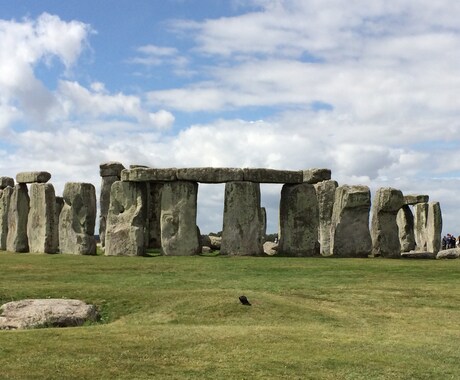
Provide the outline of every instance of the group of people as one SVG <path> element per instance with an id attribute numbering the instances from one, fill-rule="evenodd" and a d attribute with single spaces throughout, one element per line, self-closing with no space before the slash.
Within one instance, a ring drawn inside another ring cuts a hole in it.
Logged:
<path id="1" fill-rule="evenodd" d="M 455 238 L 455 236 L 451 234 L 447 234 L 447 236 L 444 236 L 442 239 L 442 247 L 443 251 L 445 249 L 455 248 L 460 246 L 460 236 L 457 238 Z"/>

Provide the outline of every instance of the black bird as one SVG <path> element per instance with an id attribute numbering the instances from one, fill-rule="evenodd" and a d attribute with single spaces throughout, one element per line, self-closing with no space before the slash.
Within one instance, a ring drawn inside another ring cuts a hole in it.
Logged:
<path id="1" fill-rule="evenodd" d="M 240 302 L 244 305 L 251 306 L 251 303 L 250 303 L 245 295 L 243 295 L 239 297 Z"/>

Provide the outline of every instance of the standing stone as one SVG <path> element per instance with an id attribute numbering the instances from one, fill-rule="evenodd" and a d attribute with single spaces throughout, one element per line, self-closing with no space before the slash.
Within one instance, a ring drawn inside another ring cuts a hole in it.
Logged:
<path id="1" fill-rule="evenodd" d="M 369 214 L 371 202 L 370 191 L 367 186 L 345 186 L 336 187 L 331 226 L 331 252 L 334 256 L 345 257 L 368 257 L 372 249 L 372 242 L 369 227 Z"/>
<path id="2" fill-rule="evenodd" d="M 114 182 L 120 180 L 122 170 L 125 169 L 121 163 L 117 162 L 108 162 L 100 164 L 101 185 L 100 196 L 100 202 L 99 233 L 101 245 L 103 248 L 105 245 L 105 235 L 107 220 L 107 216 L 109 208 L 111 187 Z"/>
<path id="3" fill-rule="evenodd" d="M 319 231 L 320 253 L 324 256 L 329 256 L 331 253 L 331 229 L 332 215 L 335 197 L 335 193 L 338 183 L 333 180 L 327 180 L 314 184 L 318 201 L 319 211 Z"/>
<path id="4" fill-rule="evenodd" d="M 428 211 L 428 203 L 422 202 L 424 203 L 419 203 L 414 205 L 414 231 L 416 246 L 416 251 L 427 251 L 427 242 L 426 231 Z"/>
<path id="5" fill-rule="evenodd" d="M 63 195 L 64 201 L 64 205 L 61 211 L 59 221 L 59 240 L 60 252 L 64 253 L 84 255 L 96 255 L 96 243 L 94 235 L 96 212 L 96 198 L 95 189 L 93 185 L 89 183 L 80 183 L 70 182 L 65 184 Z"/>
<path id="6" fill-rule="evenodd" d="M 401 249 L 401 252 L 409 252 L 415 250 L 416 244 L 415 245 L 414 224 L 414 217 L 409 205 L 405 204 L 398 212 L 396 220 L 398 226 L 399 232 L 399 237 Z"/>
<path id="7" fill-rule="evenodd" d="M 30 208 L 28 218 L 27 232 L 29 241 L 29 251 L 33 253 L 57 253 L 58 247 L 56 236 L 57 234 L 55 218 L 55 209 L 56 207 L 55 192 L 53 185 L 48 183 L 31 183 L 29 194 L 30 198 Z"/>
<path id="8" fill-rule="evenodd" d="M 441 209 L 439 202 L 428 202 L 428 208 L 426 230 L 427 251 L 435 253 L 435 254 L 439 252 L 441 248 L 442 217 Z"/>
<path id="9" fill-rule="evenodd" d="M 149 182 L 147 188 L 147 229 L 148 227 L 146 243 L 148 248 L 161 248 L 161 222 L 160 224 L 161 216 L 161 190 L 163 186 L 163 183 Z"/>
<path id="10" fill-rule="evenodd" d="M 261 228 L 261 234 L 262 240 L 265 240 L 267 227 L 267 215 L 266 208 L 262 206 L 260 211 L 261 213 L 261 221 L 262 219 Z"/>
<path id="11" fill-rule="evenodd" d="M 57 252 L 60 252 L 59 243 L 59 222 L 60 214 L 62 210 L 64 205 L 64 201 L 63 197 L 59 196 L 55 196 L 55 216 L 54 220 L 55 224 L 55 229 L 56 233 L 54 235 L 55 241 L 54 245 L 55 244 L 57 248 Z"/>
<path id="12" fill-rule="evenodd" d="M 221 249 L 221 254 L 228 255 L 244 255 L 248 256 L 255 255 L 262 255 L 263 251 L 262 238 L 261 234 L 263 219 L 261 212 L 260 201 L 260 184 L 255 182 L 234 181 L 226 183 L 225 192 L 223 226 Z"/>
<path id="13" fill-rule="evenodd" d="M 196 224 L 197 210 L 197 200 L 198 186 L 197 182 L 178 181 L 165 183 L 161 191 L 161 250 L 164 255 L 178 256 L 193 255 L 201 252 L 200 242 L 198 229 Z"/>
<path id="14" fill-rule="evenodd" d="M 144 241 L 146 213 L 146 187 L 141 183 L 115 181 L 112 185 L 110 199 L 110 205 L 107 220 L 105 255 L 110 256 L 141 256 L 145 254 L 145 241 Z"/>
<path id="15" fill-rule="evenodd" d="M 8 223 L 8 215 L 10 202 L 13 191 L 13 187 L 8 186 L 0 190 L 0 250 L 6 251 L 7 247 Z"/>
<path id="16" fill-rule="evenodd" d="M 8 214 L 8 223 L 7 250 L 11 252 L 28 252 L 29 250 L 27 231 L 27 224 L 29 209 L 29 198 L 27 184 L 16 184 L 10 199 L 10 204 Z"/>
<path id="17" fill-rule="evenodd" d="M 319 254 L 318 230 L 319 222 L 319 213 L 318 202 L 313 184 L 304 183 L 296 185 L 284 185 L 281 192 L 280 209 L 279 211 L 280 215 L 279 219 L 280 225 L 278 254 L 282 256 L 314 256 Z"/>
<path id="18" fill-rule="evenodd" d="M 396 258 L 400 258 L 401 249 L 399 237 L 399 231 L 396 219 L 398 212 L 404 204 L 404 198 L 401 191 L 393 188 L 379 188 L 376 193 L 372 209 L 372 214 L 371 233 L 373 248 L 372 250 L 373 256 L 378 256 Z"/>

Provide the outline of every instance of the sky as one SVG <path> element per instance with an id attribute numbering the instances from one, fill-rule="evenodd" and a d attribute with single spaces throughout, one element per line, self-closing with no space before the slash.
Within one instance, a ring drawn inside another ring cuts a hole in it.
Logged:
<path id="1" fill-rule="evenodd" d="M 340 185 L 368 185 L 373 195 L 380 186 L 398 188 L 405 194 L 428 194 L 431 201 L 440 201 L 443 217 L 443 233 L 460 234 L 460 203 L 456 198 L 460 185 L 460 2 L 441 0 L 349 0 L 97 0 L 0 0 L 0 176 L 15 177 L 17 172 L 47 170 L 59 196 L 66 182 L 92 182 L 100 190 L 99 163 L 110 161 L 159 167 L 256 167 L 292 170 L 328 167 Z M 224 185 L 200 185 L 198 199 L 198 225 L 203 233 L 221 231 Z M 261 185 L 262 204 L 268 211 L 268 232 L 277 232 L 280 185 Z"/>

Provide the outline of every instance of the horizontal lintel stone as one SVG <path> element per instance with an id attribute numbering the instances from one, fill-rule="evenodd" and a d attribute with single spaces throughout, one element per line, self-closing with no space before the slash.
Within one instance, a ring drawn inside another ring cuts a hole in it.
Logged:
<path id="1" fill-rule="evenodd" d="M 303 183 L 303 175 L 301 170 L 297 171 L 281 170 L 261 168 L 243 168 L 244 177 L 244 181 L 248 181 L 262 183 L 270 183 L 293 184 Z"/>
<path id="2" fill-rule="evenodd" d="M 138 167 L 133 169 L 128 170 L 126 169 L 121 172 L 121 180 L 131 182 L 168 182 L 177 180 L 177 174 L 176 176 L 177 168 L 161 168 L 163 169 L 155 168 L 146 168 Z"/>
<path id="3" fill-rule="evenodd" d="M 100 164 L 100 176 L 102 177 L 106 177 L 115 176 L 120 177 L 121 171 L 125 169 L 125 167 L 120 162 L 110 161 L 112 162 L 108 162 Z"/>
<path id="4" fill-rule="evenodd" d="M 16 178 L 16 182 L 19 183 L 23 183 L 25 184 L 30 183 L 45 183 L 49 181 L 51 177 L 51 173 L 44 171 L 38 171 L 34 172 L 23 172 L 17 173 Z"/>
<path id="5" fill-rule="evenodd" d="M 414 205 L 420 203 L 427 203 L 429 200 L 429 195 L 424 195 L 410 194 L 404 196 L 404 204 L 407 205 Z"/>
<path id="6" fill-rule="evenodd" d="M 237 168 L 223 168 L 205 167 L 200 168 L 183 168 L 177 169 L 177 180 L 191 181 L 205 183 L 223 183 L 233 181 L 243 181 L 244 176 L 243 173 L 243 169 Z"/>
<path id="7" fill-rule="evenodd" d="M 331 179 L 331 171 L 330 169 L 320 168 L 315 168 L 311 169 L 303 170 L 303 182 L 309 183 L 310 184 L 314 184 Z"/>

